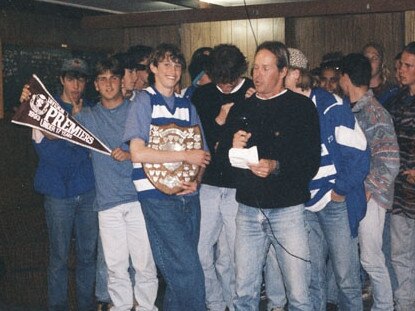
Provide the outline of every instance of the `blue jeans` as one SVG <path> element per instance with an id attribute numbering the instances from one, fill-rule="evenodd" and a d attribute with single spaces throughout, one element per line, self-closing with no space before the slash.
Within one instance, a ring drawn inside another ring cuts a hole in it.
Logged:
<path id="1" fill-rule="evenodd" d="M 339 293 L 338 292 L 338 288 L 335 277 L 333 269 L 332 259 L 328 258 L 327 263 L 327 270 L 326 274 L 327 284 L 328 289 L 327 292 L 327 303 L 332 303 L 330 304 L 338 305 L 338 297 Z"/>
<path id="2" fill-rule="evenodd" d="M 395 309 L 397 311 L 411 311 L 415 310 L 415 240 L 415 220 L 402 215 L 394 215 L 393 213 L 391 220 L 391 231 L 392 253 L 392 265 L 396 274 L 397 286 L 394 291 Z"/>
<path id="3" fill-rule="evenodd" d="M 65 311 L 69 310 L 68 299 L 68 263 L 70 244 L 73 234 L 75 238 L 76 260 L 76 290 L 78 311 L 90 311 L 95 309 L 94 302 L 94 291 L 96 267 L 96 256 L 98 229 L 98 223 L 97 212 L 93 210 L 93 204 L 95 197 L 95 191 L 91 191 L 72 198 L 60 199 L 45 196 L 44 206 L 49 237 L 49 255 L 48 278 L 48 311 Z"/>
<path id="4" fill-rule="evenodd" d="M 274 248 L 271 246 L 266 260 L 265 273 L 265 279 L 267 303 L 267 310 L 271 311 L 275 308 L 283 309 L 287 302 L 284 285 L 280 268 L 279 267 Z M 335 279 L 331 261 L 332 260 L 328 259 L 327 264 L 327 271 L 326 275 L 327 285 L 327 303 L 338 304 L 338 288 Z"/>
<path id="5" fill-rule="evenodd" d="M 278 262 L 274 247 L 270 247 L 266 260 L 266 264 L 264 270 L 265 286 L 267 301 L 267 310 L 271 311 L 275 308 L 279 308 L 283 309 L 287 302 L 285 289 L 282 274 Z"/>
<path id="6" fill-rule="evenodd" d="M 223 311 L 227 307 L 232 311 L 233 309 L 233 300 L 235 296 L 235 284 L 234 253 L 235 233 L 236 227 L 235 220 L 238 208 L 238 204 L 235 198 L 236 189 L 217 187 L 203 184 L 200 190 L 201 212 L 201 218 L 200 235 L 198 249 L 200 260 L 204 271 L 206 291 L 206 300 L 207 308 L 211 311 Z M 216 268 L 216 261 L 222 263 L 221 259 L 226 258 L 227 269 Z M 215 254 L 221 257 L 215 259 Z M 221 235 L 222 240 L 218 239 Z"/>
<path id="7" fill-rule="evenodd" d="M 358 239 L 351 237 L 346 204 L 345 202 L 336 202 L 330 201 L 321 211 L 315 212 L 306 211 L 306 218 L 310 228 L 311 274 L 311 282 L 310 291 L 315 311 L 325 311 L 327 299 L 327 255 L 331 260 L 335 278 L 339 289 L 338 303 L 341 311 L 363 311 L 363 306 L 361 294 L 360 265 L 358 251 Z"/>
<path id="8" fill-rule="evenodd" d="M 382 207 L 372 198 L 368 203 L 366 215 L 359 225 L 359 239 L 361 264 L 369 276 L 373 291 L 373 298 L 374 302 L 370 311 L 393 311 L 393 302 L 391 282 L 388 269 L 385 262 L 385 257 L 382 250 L 383 238 L 383 233 L 386 210 Z"/>
<path id="9" fill-rule="evenodd" d="M 204 276 L 197 251 L 200 229 L 200 204 L 198 195 L 190 196 L 172 196 L 168 199 L 142 199 L 141 204 L 146 223 L 149 239 L 155 262 L 161 273 L 166 283 L 166 290 L 164 300 L 163 310 L 168 311 L 201 311 L 206 310 L 205 301 L 205 293 Z"/>
<path id="10" fill-rule="evenodd" d="M 308 290 L 310 277 L 308 234 L 306 227 L 303 204 L 286 208 L 266 209 L 259 209 L 240 204 L 236 220 L 235 260 L 236 264 L 236 298 L 234 302 L 235 310 L 240 311 L 258 311 L 262 278 L 262 271 L 271 243 L 276 251 L 277 258 L 282 274 L 287 294 L 289 310 L 313 310 Z"/>

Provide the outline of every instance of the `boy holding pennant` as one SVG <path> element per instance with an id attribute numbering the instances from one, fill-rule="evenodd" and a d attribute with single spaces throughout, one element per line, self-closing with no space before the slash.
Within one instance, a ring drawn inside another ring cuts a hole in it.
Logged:
<path id="1" fill-rule="evenodd" d="M 53 98 L 47 91 L 36 77 L 24 89 L 20 100 L 22 104 L 11 122 L 33 127 L 33 143 L 39 158 L 34 184 L 35 191 L 44 194 L 44 206 L 49 238 L 48 295 L 48 311 L 69 309 L 68 294 L 68 261 L 71 238 L 75 234 L 76 252 L 76 276 L 77 304 L 78 310 L 94 310 L 94 292 L 98 227 L 97 213 L 93 209 L 95 197 L 94 177 L 91 160 L 88 150 L 65 139 L 55 139 L 63 136 L 58 134 L 60 126 L 69 130 L 73 125 L 73 133 L 77 138 L 79 142 L 91 141 L 92 136 L 83 128 L 77 126 L 69 115 L 74 105 L 82 102 L 81 97 L 84 91 L 88 74 L 87 64 L 82 59 L 70 59 L 64 61 L 61 71 L 60 81 L 63 87 L 62 93 Z"/>
<path id="2" fill-rule="evenodd" d="M 18 124 L 30 127 L 42 131 L 42 135 L 46 136 L 50 139 L 62 138 L 71 142 L 109 155 L 111 151 L 108 147 L 104 145 L 81 125 L 74 120 L 70 114 L 74 108 L 73 103 L 81 103 L 82 99 L 76 96 L 67 96 L 68 103 L 53 98 L 37 76 L 33 75 L 28 84 L 24 87 L 21 99 L 22 104 L 12 118 L 12 122 Z M 79 85 L 84 82 L 73 82 L 69 83 Z M 64 79 L 62 83 L 68 83 Z M 63 93 L 65 95 L 65 86 Z"/>

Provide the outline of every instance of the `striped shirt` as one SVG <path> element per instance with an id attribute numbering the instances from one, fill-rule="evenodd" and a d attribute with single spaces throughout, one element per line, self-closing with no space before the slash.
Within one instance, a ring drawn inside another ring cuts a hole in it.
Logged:
<path id="1" fill-rule="evenodd" d="M 389 110 L 394 122 L 397 137 L 400 150 L 400 168 L 399 173 L 395 181 L 395 193 L 393 207 L 393 214 L 403 214 L 407 217 L 415 219 L 415 185 L 408 182 L 407 177 L 401 173 L 407 170 L 415 168 L 415 96 L 410 96 L 407 90 L 400 93 L 390 106 Z"/>
<path id="2" fill-rule="evenodd" d="M 181 127 L 196 125 L 200 125 L 200 120 L 197 115 L 196 110 L 191 104 L 189 100 L 176 94 L 170 97 L 163 97 L 154 87 L 149 87 L 144 91 L 139 93 L 134 102 L 132 102 L 126 123 L 125 131 L 123 141 L 129 141 L 134 138 L 138 138 L 148 143 L 150 135 L 150 129 L 152 125 L 163 125 L 173 123 Z M 134 184 L 138 193 L 139 199 L 152 197 L 153 198 L 164 199 L 171 197 L 156 189 L 147 177 L 141 163 L 133 163 L 133 171 L 132 176 Z"/>

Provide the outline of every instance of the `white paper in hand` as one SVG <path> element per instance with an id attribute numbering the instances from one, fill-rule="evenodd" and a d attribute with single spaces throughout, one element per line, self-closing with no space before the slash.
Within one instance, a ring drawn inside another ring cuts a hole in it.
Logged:
<path id="1" fill-rule="evenodd" d="M 242 148 L 231 148 L 229 151 L 229 157 L 231 165 L 234 167 L 245 169 L 249 169 L 248 164 L 258 164 L 259 160 L 258 157 L 257 146 L 252 146 L 254 147 L 241 149 Z"/>

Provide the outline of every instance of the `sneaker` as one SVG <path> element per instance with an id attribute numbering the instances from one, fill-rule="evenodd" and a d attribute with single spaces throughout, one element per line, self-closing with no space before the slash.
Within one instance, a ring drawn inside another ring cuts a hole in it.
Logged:
<path id="1" fill-rule="evenodd" d="M 371 299 L 372 297 L 372 289 L 371 285 L 367 285 L 369 286 L 364 287 L 362 291 L 362 299 L 363 301 L 367 301 Z"/>
<path id="2" fill-rule="evenodd" d="M 326 311 L 338 311 L 338 308 L 336 304 L 331 303 L 327 303 L 326 306 Z"/>
<path id="3" fill-rule="evenodd" d="M 110 311 L 112 305 L 111 303 L 103 302 L 98 302 L 97 309 L 97 311 Z"/>
<path id="4" fill-rule="evenodd" d="M 266 289 L 265 284 L 266 283 L 262 282 L 261 287 L 260 296 L 260 300 L 266 300 L 267 298 L 266 293 Z"/>

